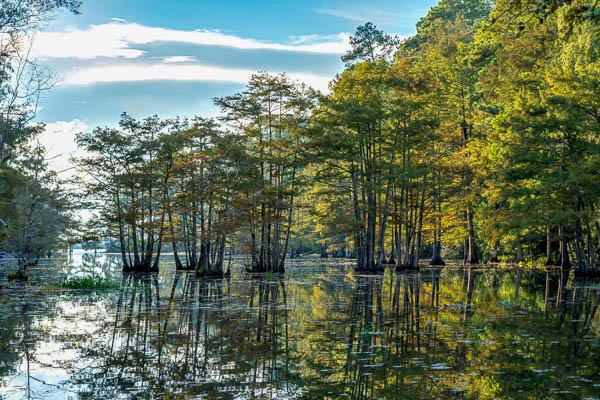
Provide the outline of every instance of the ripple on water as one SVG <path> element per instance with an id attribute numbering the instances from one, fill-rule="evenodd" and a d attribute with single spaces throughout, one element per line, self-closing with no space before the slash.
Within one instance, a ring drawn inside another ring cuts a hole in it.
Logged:
<path id="1" fill-rule="evenodd" d="M 183 398 L 345 398 L 444 398 L 466 392 L 475 398 L 492 389 L 498 398 L 539 398 L 547 393 L 570 398 L 596 399 L 600 384 L 598 350 L 599 346 L 600 318 L 594 305 L 600 295 L 598 282 L 582 281 L 564 286 L 566 291 L 558 297 L 559 283 L 536 272 L 522 271 L 519 291 L 515 292 L 516 276 L 513 270 L 492 271 L 451 268 L 432 273 L 354 276 L 349 265 L 292 264 L 284 277 L 275 279 L 245 275 L 239 267 L 230 279 L 198 279 L 192 274 L 179 274 L 177 280 L 171 264 L 165 263 L 157 275 L 121 275 L 116 259 L 104 258 L 78 263 L 57 262 L 53 268 L 33 269 L 30 283 L 0 283 L 0 391 L 5 399 L 22 399 L 30 391 L 40 398 L 56 399 L 84 397 L 97 399 L 160 398 L 177 395 Z M 51 289 L 51 284 L 69 276 L 92 273 L 122 282 L 120 289 L 90 292 Z"/>

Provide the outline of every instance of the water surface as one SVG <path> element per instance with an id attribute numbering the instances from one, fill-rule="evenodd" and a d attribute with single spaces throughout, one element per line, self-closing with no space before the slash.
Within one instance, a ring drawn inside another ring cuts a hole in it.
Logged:
<path id="1" fill-rule="evenodd" d="M 596 280 L 562 280 L 559 274 L 518 269 L 498 270 L 448 268 L 370 276 L 354 274 L 351 263 L 291 262 L 285 275 L 248 275 L 235 268 L 231 279 L 199 279 L 189 273 L 176 273 L 166 261 L 158 274 L 121 275 L 117 258 L 86 255 L 77 262 L 59 262 L 33 270 L 31 281 L 25 284 L 3 282 L 0 291 L 0 398 L 74 399 L 177 398 L 221 399 L 540 399 L 600 399 L 600 285 Z M 48 284 L 64 276 L 94 274 L 120 280 L 120 289 L 91 292 L 50 289 Z"/>

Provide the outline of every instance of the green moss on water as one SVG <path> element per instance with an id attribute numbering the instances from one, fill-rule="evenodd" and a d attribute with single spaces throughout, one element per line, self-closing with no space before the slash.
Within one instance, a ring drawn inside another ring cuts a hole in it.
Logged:
<path id="1" fill-rule="evenodd" d="M 59 283 L 60 288 L 73 289 L 87 290 L 110 289 L 115 289 L 120 287 L 119 282 L 113 280 L 107 279 L 100 277 L 73 277 L 65 280 Z"/>

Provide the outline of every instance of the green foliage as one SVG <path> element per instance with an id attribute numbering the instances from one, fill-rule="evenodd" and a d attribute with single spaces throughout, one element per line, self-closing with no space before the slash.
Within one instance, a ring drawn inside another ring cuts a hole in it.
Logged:
<path id="1" fill-rule="evenodd" d="M 422 46 L 436 44 L 441 38 L 446 43 L 451 42 L 456 38 L 450 37 L 445 39 L 439 34 L 458 21 L 464 21 L 473 33 L 482 22 L 486 20 L 491 9 L 492 5 L 490 1 L 478 0 L 441 0 L 438 4 L 431 9 L 426 16 L 421 19 L 417 24 L 417 34 L 407 39 L 402 45 L 402 50 L 417 50 Z"/>
<path id="2" fill-rule="evenodd" d="M 502 259 L 521 262 L 541 259 L 545 250 L 547 264 L 558 258 L 565 269 L 570 267 L 570 255 L 579 271 L 596 269 L 600 258 L 600 222 L 599 218 L 600 164 L 600 35 L 597 3 L 590 0 L 442 0 L 417 25 L 417 34 L 401 43 L 369 23 L 359 26 L 350 40 L 351 50 L 342 58 L 347 68 L 331 82 L 329 93 L 319 95 L 283 75 L 255 74 L 242 92 L 214 100 L 222 112 L 219 123 L 209 119 L 136 121 L 124 114 L 118 129 L 103 128 L 81 135 L 78 143 L 95 156 L 80 163 L 97 181 L 90 190 L 101 209 L 109 236 L 119 236 L 124 265 L 149 265 L 153 253 L 155 266 L 163 243 L 171 243 L 174 253 L 185 253 L 177 267 L 195 268 L 201 273 L 221 273 L 225 248 L 248 254 L 250 271 L 281 271 L 288 252 L 355 255 L 360 269 L 376 271 L 391 261 L 400 267 L 417 268 L 421 257 L 430 256 L 433 264 L 443 264 L 442 256 L 463 257 L 466 263 Z"/>
<path id="3" fill-rule="evenodd" d="M 596 22 L 598 6 L 591 1 L 463 1 L 443 0 L 418 23 L 417 34 L 401 44 L 392 63 L 382 55 L 389 37 L 369 24 L 359 28 L 351 43 L 354 49 L 343 59 L 352 63 L 332 84 L 332 94 L 321 98 L 312 131 L 312 145 L 318 149 L 312 194 L 317 201 L 313 208 L 321 243 L 331 243 L 341 233 L 353 238 L 353 246 L 371 256 L 389 245 L 399 255 L 414 252 L 413 259 L 422 255 L 422 249 L 432 245 L 435 258 L 442 241 L 450 251 L 464 246 L 465 262 L 477 262 L 482 252 L 487 260 L 503 255 L 510 259 L 541 257 L 539 245 L 546 240 L 560 242 L 560 260 L 568 268 L 568 253 L 574 253 L 578 270 L 594 269 L 600 256 L 600 225 L 598 221 L 599 161 L 599 28 Z M 370 243 L 382 226 L 385 238 L 374 245 Z M 397 213 L 383 213 L 388 198 Z M 557 257 L 548 246 L 547 260 Z"/>
<path id="4" fill-rule="evenodd" d="M 8 272 L 6 276 L 9 281 L 12 280 L 27 280 L 29 277 L 29 275 L 22 271 L 18 270 L 16 271 L 12 271 Z"/>
<path id="5" fill-rule="evenodd" d="M 77 142 L 91 155 L 77 160 L 79 169 L 93 181 L 88 187 L 89 206 L 98 210 L 108 236 L 118 237 L 125 270 L 155 270 L 163 247 L 171 246 L 178 269 L 195 269 L 200 275 L 222 275 L 226 248 L 233 246 L 233 235 L 238 234 L 237 246 L 251 257 L 251 269 L 258 271 L 282 271 L 290 244 L 294 203 L 304 184 L 303 169 L 307 162 L 301 150 L 305 140 L 304 134 L 315 98 L 314 91 L 282 75 L 273 76 L 263 72 L 253 75 L 246 91 L 214 100 L 223 112 L 221 125 L 216 120 L 197 117 L 191 120 L 148 118 L 140 122 L 123 113 L 118 128 L 98 128 L 78 135 Z"/>
<path id="6" fill-rule="evenodd" d="M 81 3 L 76 0 L 0 0 L 0 200 L 0 249 L 19 253 L 19 273 L 24 274 L 25 267 L 35 263 L 47 251 L 57 246 L 68 220 L 68 203 L 62 193 L 56 176 L 48 171 L 45 159 L 45 150 L 38 144 L 34 144 L 33 139 L 44 130 L 43 124 L 32 123 L 41 94 L 52 87 L 54 83 L 51 72 L 34 62 L 25 48 L 32 33 L 42 28 L 61 8 L 77 14 Z"/>
<path id="7" fill-rule="evenodd" d="M 586 18 L 573 23 L 572 16 L 584 7 L 593 7 L 589 1 L 550 2 L 530 1 L 526 2 L 498 1 L 488 24 L 478 35 L 479 45 L 495 49 L 487 58 L 479 80 L 482 96 L 481 120 L 487 136 L 478 142 L 478 157 L 475 161 L 486 201 L 481 211 L 489 223 L 483 229 L 488 236 L 511 237 L 513 244 L 525 240 L 543 240 L 546 225 L 552 227 L 552 236 L 564 245 L 573 240 L 577 268 L 583 270 L 594 267 L 598 254 L 598 230 L 591 227 L 597 223 L 599 152 L 598 79 L 600 31 L 597 24 Z"/>
<path id="8" fill-rule="evenodd" d="M 21 266 L 26 266 L 34 263 L 57 245 L 69 219 L 68 215 L 69 205 L 60 189 L 55 174 L 47 170 L 47 165 L 44 160 L 45 150 L 39 146 L 30 150 L 30 154 L 24 155 L 14 162 L 15 167 L 0 167 L 0 192 L 4 201 L 0 206 L 0 217 L 4 223 L 0 228 L 0 247 L 6 251 L 15 252 L 19 254 Z"/>
<path id="9" fill-rule="evenodd" d="M 385 33 L 369 22 L 358 27 L 354 36 L 350 36 L 350 41 L 351 49 L 341 58 L 348 66 L 365 61 L 376 62 L 380 60 L 384 60 L 390 56 L 395 50 L 399 42 L 398 38 Z"/>

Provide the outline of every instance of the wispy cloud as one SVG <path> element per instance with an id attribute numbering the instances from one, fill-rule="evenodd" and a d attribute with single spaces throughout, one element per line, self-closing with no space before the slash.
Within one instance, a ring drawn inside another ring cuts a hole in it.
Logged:
<path id="1" fill-rule="evenodd" d="M 233 35 L 211 30 L 195 30 L 191 31 L 170 29 L 159 27 L 152 27 L 120 20 L 115 20 L 109 23 L 96 25 L 92 25 L 85 29 L 79 29 L 71 28 L 67 30 L 58 32 L 42 32 L 37 36 L 34 46 L 34 54 L 41 58 L 66 58 L 89 59 L 102 57 L 117 58 L 138 58 L 144 55 L 144 51 L 134 46 L 158 42 L 175 42 L 208 46 L 219 46 L 250 50 L 265 50 L 330 54 L 343 54 L 348 49 L 348 36 L 344 34 L 329 36 L 325 39 L 317 40 L 316 36 L 302 42 L 295 40 L 285 43 L 265 42 Z"/>
<path id="2" fill-rule="evenodd" d="M 136 63 L 87 67 L 73 70 L 65 75 L 64 85 L 84 85 L 100 83 L 155 81 L 193 81 L 238 83 L 243 84 L 247 83 L 250 76 L 257 71 L 244 69 L 237 69 L 198 65 L 171 63 L 141 64 Z M 331 77 L 317 75 L 306 73 L 290 73 L 289 76 L 320 90 L 326 90 Z M 276 73 L 280 71 L 270 71 Z"/>
<path id="3" fill-rule="evenodd" d="M 414 15 L 421 11 L 410 8 L 402 12 L 385 9 L 377 8 L 368 3 L 366 6 L 357 6 L 351 7 L 346 5 L 342 8 L 327 7 L 323 8 L 318 8 L 315 10 L 317 13 L 324 14 L 351 21 L 357 24 L 362 24 L 367 22 L 371 22 L 389 28 L 396 28 L 401 25 L 414 24 Z"/>
<path id="4" fill-rule="evenodd" d="M 366 19 L 364 15 L 346 10 L 337 9 L 329 8 L 319 8 L 315 10 L 319 13 L 325 14 L 340 18 L 345 19 L 356 22 L 361 22 Z"/>
<path id="5" fill-rule="evenodd" d="M 330 43 L 338 43 L 342 44 L 347 47 L 343 48 L 345 49 L 340 48 L 340 51 L 344 50 L 345 52 L 348 48 L 349 44 L 349 33 L 337 33 L 339 34 L 321 35 L 316 34 L 308 35 L 291 36 L 291 44 L 296 45 L 304 45 Z"/>

